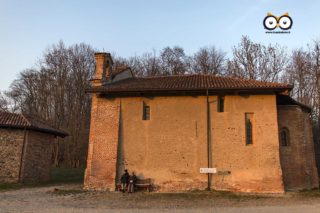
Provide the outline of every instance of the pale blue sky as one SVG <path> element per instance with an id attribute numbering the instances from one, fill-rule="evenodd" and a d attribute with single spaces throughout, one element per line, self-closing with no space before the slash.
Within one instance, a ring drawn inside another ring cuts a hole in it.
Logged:
<path id="1" fill-rule="evenodd" d="M 41 56 L 43 51 L 52 44 L 62 40 L 68 45 L 81 42 L 89 44 L 99 50 L 114 52 L 123 57 L 131 56 L 155 49 L 159 50 L 166 46 L 178 45 L 184 48 L 187 54 L 192 54 L 202 46 L 213 45 L 227 52 L 231 51 L 232 46 L 239 42 L 241 35 L 248 35 L 253 41 L 265 43 L 278 43 L 286 46 L 290 49 L 300 47 L 320 38 L 320 1 L 314 0 L 221 0 L 217 1 L 211 0 L 137 0 L 133 1 L 109 0 L 23 0 L 0 0 L 0 90 L 6 90 L 21 70 L 31 67 Z M 281 15 L 287 11 L 293 20 L 293 26 L 290 34 L 266 34 L 261 23 L 268 11 L 276 15 Z"/>

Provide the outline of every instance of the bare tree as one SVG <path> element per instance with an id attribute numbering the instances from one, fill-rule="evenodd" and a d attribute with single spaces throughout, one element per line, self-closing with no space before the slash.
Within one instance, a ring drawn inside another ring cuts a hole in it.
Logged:
<path id="1" fill-rule="evenodd" d="M 294 88 L 292 94 L 297 100 L 309 105 L 311 105 L 312 98 L 314 91 L 314 89 L 311 83 L 312 81 L 312 74 L 311 70 L 312 66 L 312 59 L 310 53 L 301 49 L 297 49 L 299 50 L 294 50 L 291 57 L 292 57 L 289 65 L 287 68 L 285 75 L 283 76 L 286 80 L 286 82 L 293 84 L 294 84 Z"/>
<path id="2" fill-rule="evenodd" d="M 237 47 L 233 47 L 233 66 L 239 68 L 239 70 L 235 73 L 229 73 L 232 75 L 240 75 L 237 77 L 241 77 L 249 79 L 257 79 L 258 77 L 258 61 L 261 54 L 261 48 L 260 44 L 253 43 L 248 37 L 244 36 L 243 36 L 240 43 L 239 43 Z"/>
<path id="3" fill-rule="evenodd" d="M 157 55 L 156 51 L 154 49 L 152 52 L 148 52 L 142 55 L 141 60 L 142 66 L 143 64 L 144 74 L 146 76 L 155 76 L 162 75 L 161 62 L 160 58 Z"/>
<path id="4" fill-rule="evenodd" d="M 233 59 L 228 61 L 226 75 L 234 76 L 243 78 L 274 82 L 279 80 L 281 74 L 285 69 L 287 65 L 287 57 L 285 48 L 278 45 L 271 45 L 265 46 L 259 43 L 255 43 L 251 41 L 247 36 L 243 36 L 238 46 L 233 48 Z"/>
<path id="5" fill-rule="evenodd" d="M 134 56 L 132 57 L 127 58 L 117 57 L 113 57 L 114 59 L 114 65 L 113 69 L 115 70 L 120 69 L 124 67 L 130 67 L 132 72 L 136 75 L 134 76 L 143 76 L 144 74 L 144 68 L 140 57 L 138 56 Z"/>
<path id="6" fill-rule="evenodd" d="M 263 81 L 267 81 L 274 82 L 279 81 L 280 77 L 284 71 L 287 66 L 288 58 L 287 59 L 286 49 L 282 47 L 277 44 L 273 45 L 269 44 L 268 46 L 261 45 L 261 55 L 259 59 L 258 58 L 259 64 L 258 75 L 259 75 L 258 79 Z"/>
<path id="7" fill-rule="evenodd" d="M 311 53 L 313 60 L 313 70 L 314 80 L 315 93 L 314 100 L 314 113 L 315 113 L 317 118 L 317 122 L 320 129 L 320 40 L 315 40 L 317 41 L 314 41 L 311 49 Z"/>
<path id="8" fill-rule="evenodd" d="M 90 85 L 88 80 L 93 76 L 94 66 L 93 49 L 89 46 L 85 44 L 74 45 L 67 48 L 62 41 L 57 44 L 50 47 L 44 54 L 38 66 L 34 69 L 28 69 L 20 73 L 19 78 L 12 83 L 10 91 L 6 94 L 13 100 L 13 103 L 19 106 L 21 112 L 30 114 L 34 114 L 46 120 L 54 126 L 69 132 L 70 136 L 65 139 L 59 139 L 55 146 L 53 159 L 57 166 L 64 158 L 69 165 L 75 167 L 85 163 L 86 157 L 86 148 L 87 144 L 90 106 L 90 100 L 89 96 L 85 94 L 85 88 Z"/>
<path id="9" fill-rule="evenodd" d="M 143 54 L 140 56 L 129 57 L 128 59 L 119 57 L 115 57 L 115 68 L 123 66 L 129 66 L 136 76 L 154 76 L 163 75 L 164 73 L 162 66 L 160 57 L 157 54 L 155 50 L 151 51 L 153 52 L 147 52 Z"/>
<path id="10" fill-rule="evenodd" d="M 9 104 L 8 99 L 3 92 L 0 91 L 0 111 L 8 111 L 9 107 Z"/>
<path id="11" fill-rule="evenodd" d="M 226 54 L 220 50 L 218 50 L 213 46 L 209 46 L 211 47 L 206 47 L 200 48 L 198 52 L 195 53 L 192 58 L 192 71 L 196 73 L 211 74 L 223 74 L 225 70 Z"/>
<path id="12" fill-rule="evenodd" d="M 186 73 L 187 73 L 188 69 L 187 60 L 188 59 L 184 52 L 183 48 L 176 46 L 172 48 L 166 47 L 162 50 L 160 54 L 161 64 L 164 76 L 165 75 L 182 75 Z"/>

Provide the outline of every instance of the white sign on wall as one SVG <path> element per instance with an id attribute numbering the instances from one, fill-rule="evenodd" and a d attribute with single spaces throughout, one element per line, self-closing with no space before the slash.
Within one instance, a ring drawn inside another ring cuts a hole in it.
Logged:
<path id="1" fill-rule="evenodd" d="M 215 168 L 200 168 L 200 173 L 217 173 L 217 169 Z"/>

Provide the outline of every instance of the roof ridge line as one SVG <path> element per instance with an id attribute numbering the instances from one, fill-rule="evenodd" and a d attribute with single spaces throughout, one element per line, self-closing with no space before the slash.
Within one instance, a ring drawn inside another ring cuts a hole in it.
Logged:
<path id="1" fill-rule="evenodd" d="M 224 76 L 209 74 L 205 74 L 199 73 L 201 74 L 192 74 L 174 75 L 168 75 L 150 76 L 138 76 L 135 78 L 140 79 L 151 79 L 160 78 L 177 77 L 182 77 L 199 76 L 206 76 L 218 78 L 227 79 L 240 80 L 240 81 L 255 82 L 263 83 L 274 84 L 292 86 L 292 85 L 287 83 L 281 82 L 273 82 L 260 80 L 254 79 L 248 79 L 240 77 L 232 76 Z"/>

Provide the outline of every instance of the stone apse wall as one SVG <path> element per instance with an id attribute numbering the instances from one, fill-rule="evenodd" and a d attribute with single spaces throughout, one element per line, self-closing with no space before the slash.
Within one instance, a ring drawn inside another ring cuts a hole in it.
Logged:
<path id="1" fill-rule="evenodd" d="M 113 190 L 116 182 L 124 169 L 134 172 L 141 178 L 151 178 L 158 191 L 179 191 L 197 189 L 205 189 L 207 185 L 207 175 L 199 172 L 200 168 L 208 166 L 207 159 L 207 119 L 206 96 L 190 97 L 162 97 L 144 98 L 140 97 L 115 99 L 98 98 L 97 94 L 93 95 L 88 160 L 85 179 L 85 189 L 106 189 Z M 217 168 L 218 173 L 212 176 L 212 189 L 251 192 L 280 193 L 284 192 L 280 159 L 278 135 L 277 114 L 275 95 L 253 95 L 251 96 L 225 96 L 225 112 L 217 113 L 217 97 L 210 96 L 212 147 L 212 165 Z M 253 113 L 253 128 L 254 136 L 252 145 L 246 145 L 245 134 L 245 113 Z M 144 104 L 150 105 L 151 120 L 142 120 L 142 109 Z"/>
<path id="2" fill-rule="evenodd" d="M 278 110 L 279 118 L 278 116 L 279 130 L 282 128 L 287 128 L 289 131 L 289 142 L 288 146 L 280 146 L 281 159 L 281 163 L 283 172 L 284 180 L 284 185 L 287 190 L 291 190 L 308 189 L 314 188 L 319 186 L 317 169 L 316 167 L 314 147 L 312 132 L 312 127 L 309 113 L 303 111 L 300 106 L 292 106 L 278 106 Z"/>

